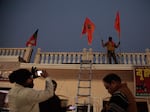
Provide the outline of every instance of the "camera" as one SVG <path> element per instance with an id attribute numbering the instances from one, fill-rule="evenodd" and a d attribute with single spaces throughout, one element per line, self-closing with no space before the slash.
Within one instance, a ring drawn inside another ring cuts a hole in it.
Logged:
<path id="1" fill-rule="evenodd" d="M 37 76 L 41 76 L 42 72 L 42 70 L 38 70 L 37 72 Z"/>

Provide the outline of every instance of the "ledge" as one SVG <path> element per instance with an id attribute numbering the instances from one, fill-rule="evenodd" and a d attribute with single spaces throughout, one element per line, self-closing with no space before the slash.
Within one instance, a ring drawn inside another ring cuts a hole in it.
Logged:
<path id="1" fill-rule="evenodd" d="M 24 62 L 23 58 L 22 58 L 19 56 L 0 56 L 0 62 Z"/>
<path id="2" fill-rule="evenodd" d="M 31 68 L 33 66 L 38 68 L 49 69 L 80 69 L 80 64 L 42 64 L 28 63 L 21 63 L 20 66 L 20 68 Z M 129 64 L 93 64 L 92 66 L 92 70 L 131 70 L 135 69 L 133 67 L 133 65 Z"/>

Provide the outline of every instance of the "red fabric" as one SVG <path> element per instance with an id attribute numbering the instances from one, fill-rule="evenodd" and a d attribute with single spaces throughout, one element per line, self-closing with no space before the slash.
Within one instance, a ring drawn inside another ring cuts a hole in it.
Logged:
<path id="1" fill-rule="evenodd" d="M 116 15 L 115 22 L 114 26 L 116 30 L 118 32 L 119 38 L 120 36 L 120 17 L 119 10 Z"/>
<path id="2" fill-rule="evenodd" d="M 35 32 L 29 39 L 26 43 L 26 47 L 31 46 L 36 46 L 36 42 L 37 38 L 38 28 Z"/>
<path id="3" fill-rule="evenodd" d="M 89 45 L 92 44 L 93 37 L 93 33 L 95 29 L 95 26 L 93 22 L 88 18 L 86 18 L 84 24 L 82 31 L 82 35 L 85 34 L 87 35 L 88 39 L 88 43 Z"/>

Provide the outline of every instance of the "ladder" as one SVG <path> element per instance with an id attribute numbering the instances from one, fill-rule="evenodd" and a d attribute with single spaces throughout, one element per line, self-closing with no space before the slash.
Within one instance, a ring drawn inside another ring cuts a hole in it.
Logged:
<path id="1" fill-rule="evenodd" d="M 74 111 L 78 112 L 76 111 L 81 110 L 79 109 L 83 107 L 85 108 L 84 111 L 81 112 L 90 112 L 91 110 L 91 88 L 92 72 L 92 61 L 90 60 L 81 60 L 80 65 L 80 72 L 78 76 L 78 86 L 77 90 L 76 103 L 76 110 Z M 86 110 L 88 111 L 85 111 Z"/>

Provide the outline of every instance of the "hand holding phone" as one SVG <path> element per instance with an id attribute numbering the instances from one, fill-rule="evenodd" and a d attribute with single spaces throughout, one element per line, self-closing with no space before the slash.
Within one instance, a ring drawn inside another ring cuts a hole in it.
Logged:
<path id="1" fill-rule="evenodd" d="M 45 78 L 48 77 L 48 72 L 47 74 L 46 70 L 37 70 L 37 76 L 41 76 Z"/>
<path id="2" fill-rule="evenodd" d="M 42 70 L 38 70 L 37 72 L 37 76 L 41 76 L 42 72 L 43 74 Z"/>

